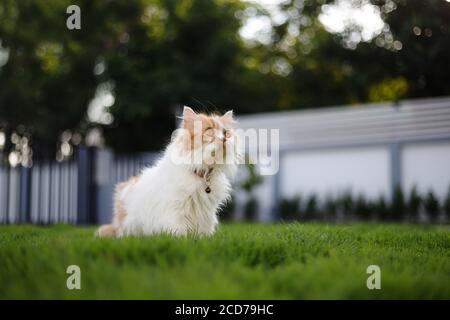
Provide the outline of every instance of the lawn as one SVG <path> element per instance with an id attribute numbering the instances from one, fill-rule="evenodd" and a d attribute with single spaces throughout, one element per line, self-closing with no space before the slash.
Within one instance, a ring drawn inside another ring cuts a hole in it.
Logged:
<path id="1" fill-rule="evenodd" d="M 99 298 L 176 299 L 180 298 L 309 299 L 321 298 L 368 299 L 401 298 L 450 299 L 450 230 L 448 226 L 426 226 L 363 224 L 334 225 L 316 224 L 222 224 L 215 236 L 208 238 L 172 238 L 168 236 L 141 237 L 122 239 L 97 239 L 93 237 L 94 228 L 60 225 L 48 227 L 36 226 L 0 226 L 0 298 L 37 298 L 41 299 L 54 298 Z M 81 268 L 81 290 L 68 290 L 66 286 L 66 267 L 74 264 Z M 367 277 L 366 268 L 373 263 L 381 268 L 381 290 L 368 290 L 366 284 Z"/>

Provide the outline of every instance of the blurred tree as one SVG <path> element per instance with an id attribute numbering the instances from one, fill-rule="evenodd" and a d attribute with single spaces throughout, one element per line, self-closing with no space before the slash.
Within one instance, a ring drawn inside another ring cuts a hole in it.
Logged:
<path id="1" fill-rule="evenodd" d="M 178 105 L 187 104 L 200 110 L 233 109 L 238 113 L 293 109 L 417 97 L 450 95 L 450 65 L 447 60 L 450 55 L 450 3 L 443 1 L 370 0 L 378 9 L 386 25 L 373 40 L 352 42 L 347 41 L 362 31 L 358 25 L 349 25 L 342 33 L 330 33 L 319 20 L 325 5 L 334 4 L 332 0 L 295 0 L 281 2 L 280 9 L 285 18 L 275 22 L 270 12 L 255 4 L 240 0 L 137 0 L 121 1 L 77 0 L 29 1 L 2 0 L 0 5 L 0 130 L 32 138 L 36 152 L 51 154 L 62 134 L 68 130 L 84 134 L 92 127 L 102 127 L 106 144 L 117 150 L 126 152 L 161 148 L 168 140 L 175 125 L 174 116 Z M 265 41 L 243 41 L 238 32 L 249 13 L 268 17 L 273 27 Z M 66 29 L 66 7 L 75 3 L 81 7 L 81 30 Z M 73 143 L 80 142 L 80 135 L 70 135 Z M 367 0 L 352 0 L 355 5 L 367 4 Z M 93 100 L 100 105 L 100 110 L 94 108 Z M 109 98 L 106 104 L 101 94 Z"/>
<path id="2" fill-rule="evenodd" d="M 97 58 L 106 53 L 117 44 L 117 31 L 122 28 L 120 22 L 129 18 L 134 7 L 126 2 L 78 0 L 74 2 L 82 8 L 82 29 L 69 31 L 66 27 L 66 9 L 74 1 L 64 0 L 44 1 L 46 0 L 26 1 L 3 0 L 0 4 L 0 38 L 2 49 L 8 53 L 0 72 L 0 125 L 5 132 L 17 131 L 20 135 L 33 136 L 35 152 L 54 155 L 54 149 L 61 133 L 67 129 L 77 129 L 83 131 L 88 103 L 92 98 L 99 82 L 93 71 Z"/>
<path id="3" fill-rule="evenodd" d="M 20 1 L 7 0 L 0 2 L 0 35 L 2 51 L 8 54 L 7 62 L 0 69 L 0 81 L 7 84 L 0 87 L 0 130 L 10 133 L 19 129 L 33 138 L 35 148 L 45 154 L 52 154 L 61 133 L 68 129 L 84 133 L 92 126 L 103 126 L 105 133 L 106 143 L 120 151 L 133 151 L 158 149 L 167 141 L 175 123 L 174 114 L 176 105 L 181 104 L 197 105 L 199 100 L 203 109 L 216 109 L 215 105 L 231 108 L 236 106 L 236 98 L 247 91 L 239 85 L 247 72 L 240 61 L 244 51 L 241 40 L 237 36 L 242 21 L 233 14 L 245 6 L 239 1 L 212 0 L 132 0 L 124 2 L 79 0 L 74 2 L 66 0 L 44 1 Z M 89 104 L 96 95 L 100 86 L 109 88 L 114 100 L 108 112 L 112 121 L 98 121 L 89 119 Z M 81 30 L 67 30 L 66 25 L 66 7 L 75 3 L 81 7 Z"/>
<path id="4" fill-rule="evenodd" d="M 382 8 L 383 15 L 394 39 L 378 36 L 384 41 L 373 42 L 388 49 L 386 59 L 382 59 L 384 78 L 389 74 L 393 77 L 402 76 L 408 81 L 408 97 L 421 97 L 446 95 L 450 93 L 448 85 L 450 81 L 450 66 L 447 61 L 450 54 L 450 3 L 444 0 L 438 1 L 418 0 L 414 1 L 400 0 L 372 0 Z M 387 6 L 395 10 L 390 11 Z"/>
<path id="5" fill-rule="evenodd" d="M 261 62 L 271 65 L 274 73 L 279 73 L 284 80 L 278 79 L 278 99 L 275 107 L 279 109 L 291 109 L 329 105 L 361 103 L 371 101 L 395 101 L 405 97 L 425 97 L 450 95 L 450 88 L 446 85 L 450 80 L 450 66 L 447 62 L 447 58 L 450 54 L 450 3 L 443 1 L 370 0 L 377 7 L 386 25 L 372 41 L 348 42 L 353 37 L 361 39 L 361 26 L 350 23 L 341 34 L 334 34 L 326 31 L 319 18 L 324 5 L 334 4 L 334 1 L 318 0 L 305 0 L 303 1 L 288 1 L 282 7 L 289 17 L 283 24 L 275 26 L 266 56 Z M 352 0 L 353 5 L 364 5 L 368 1 L 360 0 Z M 276 70 L 277 64 L 283 66 L 284 73 Z"/>
<path id="6" fill-rule="evenodd" d="M 111 112 L 115 119 L 114 125 L 105 130 L 107 142 L 119 150 L 132 151 L 143 149 L 157 149 L 168 140 L 175 125 L 175 109 L 181 104 L 186 104 L 201 110 L 217 110 L 216 104 L 222 108 L 234 108 L 237 103 L 236 97 L 244 93 L 237 86 L 243 70 L 241 63 L 242 44 L 237 35 L 242 22 L 234 16 L 235 12 L 243 7 L 239 1 L 184 0 L 178 1 L 162 0 L 160 1 L 142 1 L 140 15 L 130 23 L 120 36 L 124 40 L 106 60 L 107 70 L 105 76 L 114 82 L 115 103 L 111 108 Z"/>

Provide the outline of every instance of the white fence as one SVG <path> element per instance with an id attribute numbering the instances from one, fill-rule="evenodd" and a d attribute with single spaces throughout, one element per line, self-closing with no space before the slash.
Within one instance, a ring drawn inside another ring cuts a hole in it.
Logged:
<path id="1" fill-rule="evenodd" d="M 78 147 L 73 158 L 65 162 L 49 161 L 36 161 L 31 168 L 0 165 L 0 223 L 32 223 L 36 224 L 69 223 L 74 224 L 103 223 L 109 220 L 112 214 L 112 194 L 116 183 L 138 173 L 146 165 L 151 164 L 157 154 L 151 153 L 145 153 L 130 155 L 116 155 L 105 149 Z"/>

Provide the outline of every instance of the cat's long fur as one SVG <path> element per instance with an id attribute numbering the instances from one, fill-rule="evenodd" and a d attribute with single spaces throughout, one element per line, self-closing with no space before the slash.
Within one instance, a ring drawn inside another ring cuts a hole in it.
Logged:
<path id="1" fill-rule="evenodd" d="M 182 130 L 178 130 L 159 161 L 152 167 L 144 169 L 140 175 L 117 185 L 114 197 L 114 217 L 112 223 L 99 228 L 97 234 L 102 237 L 110 236 L 147 235 L 158 233 L 170 233 L 176 235 L 184 235 L 190 233 L 210 235 L 214 232 L 218 223 L 217 212 L 220 206 L 226 202 L 230 195 L 231 187 L 230 180 L 235 170 L 238 154 L 237 141 L 232 133 L 232 129 L 234 122 L 232 112 L 228 112 L 224 116 L 196 114 L 192 109 L 185 107 L 183 114 Z M 196 163 L 191 158 L 195 153 L 200 154 L 200 162 Z M 192 142 L 196 138 L 200 138 L 201 147 Z M 202 129 L 194 128 L 194 121 L 202 125 Z M 226 152 L 226 160 L 223 164 L 222 152 Z M 208 183 L 204 174 L 210 171 Z M 210 194 L 205 191 L 208 186 L 211 190 Z"/>

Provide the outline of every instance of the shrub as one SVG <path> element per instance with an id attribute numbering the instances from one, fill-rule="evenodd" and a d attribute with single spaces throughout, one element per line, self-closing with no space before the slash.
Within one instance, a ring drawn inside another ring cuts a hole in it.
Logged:
<path id="1" fill-rule="evenodd" d="M 335 218 L 336 217 L 337 209 L 337 203 L 335 199 L 329 194 L 328 194 L 325 199 L 323 207 L 323 215 L 325 220 L 330 220 Z"/>
<path id="2" fill-rule="evenodd" d="M 311 194 L 308 198 L 306 202 L 306 204 L 304 212 L 304 218 L 308 220 L 320 218 L 318 216 L 318 204 L 317 197 L 315 194 Z"/>
<path id="3" fill-rule="evenodd" d="M 397 185 L 394 190 L 390 211 L 389 218 L 395 220 L 400 220 L 404 217 L 406 209 L 406 205 L 405 203 L 403 191 L 399 185 Z"/>
<path id="4" fill-rule="evenodd" d="M 419 216 L 420 208 L 422 204 L 422 199 L 418 192 L 417 188 L 418 187 L 414 186 L 411 191 L 408 201 L 408 213 L 411 219 L 413 220 L 417 220 Z"/>
<path id="5" fill-rule="evenodd" d="M 362 219 L 366 220 L 370 218 L 371 211 L 370 204 L 366 199 L 364 195 L 360 194 L 357 199 L 355 203 L 354 210 L 355 215 L 359 216 Z"/>
<path id="6" fill-rule="evenodd" d="M 319 202 L 318 198 L 316 194 L 310 194 L 306 199 L 296 196 L 290 199 L 282 199 L 278 205 L 278 211 L 280 219 L 289 221 L 301 218 L 307 220 L 315 220 L 320 219 L 328 221 L 335 219 L 339 216 L 345 218 L 358 218 L 364 220 L 375 218 L 382 220 L 401 220 L 407 217 L 413 221 L 418 221 L 421 208 L 424 208 L 432 220 L 437 220 L 441 208 L 438 200 L 434 193 L 430 190 L 425 197 L 420 194 L 416 185 L 411 189 L 406 201 L 403 190 L 398 185 L 394 190 L 391 202 L 387 201 L 385 196 L 381 195 L 375 200 L 366 198 L 364 194 L 360 194 L 355 198 L 349 190 L 345 191 L 334 198 L 331 194 L 327 194 L 323 202 Z M 450 220 L 450 186 L 442 206 L 442 209 Z"/>
<path id="7" fill-rule="evenodd" d="M 439 213 L 439 202 L 437 198 L 434 194 L 432 190 L 429 190 L 425 199 L 424 204 L 425 209 L 430 218 L 430 220 L 434 221 L 437 220 Z"/>
<path id="8" fill-rule="evenodd" d="M 353 199 L 350 191 L 347 191 L 337 198 L 337 207 L 339 212 L 344 216 L 350 216 L 353 212 L 354 205 L 353 203 Z"/>
<path id="9" fill-rule="evenodd" d="M 446 198 L 444 202 L 444 211 L 448 219 L 450 220 L 450 185 L 447 193 Z"/>
<path id="10" fill-rule="evenodd" d="M 252 190 L 257 186 L 263 182 L 263 177 L 260 175 L 258 173 L 255 166 L 252 164 L 248 163 L 248 160 L 246 160 L 247 175 L 245 180 L 241 181 L 241 188 L 248 194 L 248 199 L 244 207 L 244 215 L 246 220 L 256 220 L 257 212 L 259 208 L 257 199 L 252 195 Z M 246 154 L 246 159 L 248 156 Z"/>
<path id="11" fill-rule="evenodd" d="M 247 192 L 247 193 L 251 193 L 252 190 L 257 186 L 263 182 L 263 177 L 260 175 L 258 173 L 255 166 L 252 164 L 246 164 L 247 171 L 247 175 L 246 179 L 241 182 L 241 188 Z"/>
<path id="12" fill-rule="evenodd" d="M 231 197 L 225 204 L 221 209 L 219 215 L 221 219 L 221 220 L 226 221 L 232 220 L 233 213 L 235 209 L 235 206 L 234 197 Z"/>
<path id="13" fill-rule="evenodd" d="M 279 204 L 278 206 L 278 210 L 280 219 L 288 221 L 291 220 L 299 219 L 301 212 L 300 207 L 301 209 L 301 198 L 300 196 L 296 196 L 291 199 L 282 199 Z"/>
<path id="14" fill-rule="evenodd" d="M 258 208 L 259 208 L 258 202 L 256 198 L 252 196 L 247 200 L 246 204 L 245 202 L 244 212 L 245 220 L 251 221 L 256 220 Z"/>
<path id="15" fill-rule="evenodd" d="M 384 196 L 381 195 L 375 202 L 374 200 L 373 209 L 375 214 L 377 218 L 384 220 L 388 218 L 389 212 L 389 208 L 384 197 Z"/>

